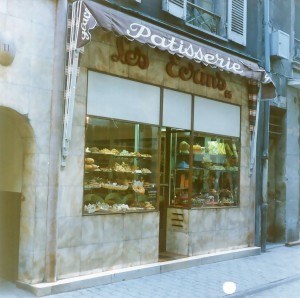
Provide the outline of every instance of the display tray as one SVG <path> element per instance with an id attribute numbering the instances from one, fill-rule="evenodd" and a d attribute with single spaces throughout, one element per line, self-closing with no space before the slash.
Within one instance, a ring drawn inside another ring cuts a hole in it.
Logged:
<path id="1" fill-rule="evenodd" d="M 100 152 L 85 152 L 87 156 L 88 155 L 95 155 L 112 156 L 122 158 L 136 158 L 151 159 L 152 157 L 151 155 L 145 154 L 130 154 L 126 155 L 118 154 L 110 152 L 106 153 Z"/>

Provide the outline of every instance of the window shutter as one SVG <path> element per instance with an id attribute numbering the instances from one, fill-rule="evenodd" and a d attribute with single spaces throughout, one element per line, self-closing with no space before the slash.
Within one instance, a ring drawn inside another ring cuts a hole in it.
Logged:
<path id="1" fill-rule="evenodd" d="M 246 41 L 247 9 L 247 0 L 228 0 L 228 39 L 245 46 L 246 45 Z"/>
<path id="2" fill-rule="evenodd" d="M 163 10 L 164 10 L 173 15 L 179 18 L 185 19 L 185 10 L 184 8 L 186 0 L 163 0 Z"/>

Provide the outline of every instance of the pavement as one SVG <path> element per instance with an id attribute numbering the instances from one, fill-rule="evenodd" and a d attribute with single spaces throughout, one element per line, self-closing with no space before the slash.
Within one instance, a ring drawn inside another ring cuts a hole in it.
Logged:
<path id="1" fill-rule="evenodd" d="M 45 296 L 52 298 L 91 298 L 95 297 L 112 298 L 132 298 L 169 297 L 192 298 L 196 297 L 211 298 L 226 297 L 245 298 L 249 297 L 256 298 L 300 298 L 300 245 L 288 247 L 283 245 L 267 245 L 267 249 L 265 253 L 257 255 L 202 265 L 128 280 L 105 285 L 101 285 L 75 291 Z M 18 288 L 12 283 L 0 279 L 0 298 L 30 298 L 37 297 L 28 292 Z"/>

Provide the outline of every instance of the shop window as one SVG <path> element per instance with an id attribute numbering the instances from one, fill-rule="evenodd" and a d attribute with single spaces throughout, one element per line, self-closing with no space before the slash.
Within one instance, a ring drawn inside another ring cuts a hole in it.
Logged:
<path id="1" fill-rule="evenodd" d="M 240 161 L 239 152 L 240 145 L 239 138 L 210 135 L 197 132 L 193 133 L 191 139 L 191 133 L 177 130 L 172 132 L 173 147 L 171 160 L 173 161 L 171 166 L 172 170 L 173 192 L 171 195 L 171 206 L 192 208 L 195 207 L 214 207 L 237 206 L 239 201 L 239 165 Z"/>
<path id="2" fill-rule="evenodd" d="M 201 30 L 223 37 L 227 38 L 239 44 L 246 45 L 246 33 L 247 11 L 247 0 L 230 0 L 226 1 L 206 0 L 163 0 L 163 9 L 176 17 L 184 19 L 186 24 L 194 28 Z"/>
<path id="3" fill-rule="evenodd" d="M 97 117 L 87 117 L 86 130 L 85 156 L 84 175 L 84 191 L 83 210 L 84 214 L 101 213 L 131 212 L 155 210 L 157 203 L 156 170 L 157 158 L 158 136 L 159 129 L 157 126 L 141 124 Z"/>

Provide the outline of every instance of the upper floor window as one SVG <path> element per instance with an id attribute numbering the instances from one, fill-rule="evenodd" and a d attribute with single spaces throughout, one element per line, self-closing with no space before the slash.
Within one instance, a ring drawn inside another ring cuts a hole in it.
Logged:
<path id="1" fill-rule="evenodd" d="M 225 1 L 213 0 L 163 0 L 163 9 L 176 17 L 184 19 L 186 24 L 200 30 L 203 30 L 216 35 L 227 38 L 239 44 L 246 45 L 246 34 L 247 12 L 247 0 L 229 0 Z"/>

